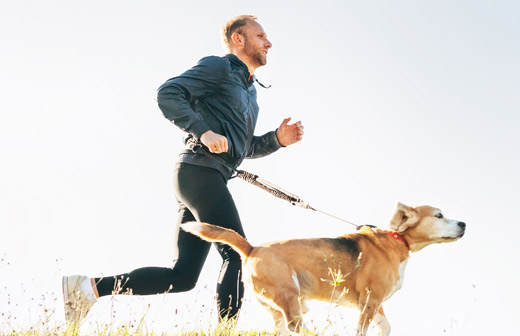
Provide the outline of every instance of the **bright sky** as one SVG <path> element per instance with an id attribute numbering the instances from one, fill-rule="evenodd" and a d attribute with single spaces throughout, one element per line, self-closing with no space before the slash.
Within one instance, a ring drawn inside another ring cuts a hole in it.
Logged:
<path id="1" fill-rule="evenodd" d="M 154 100 L 156 90 L 164 81 L 191 67 L 204 55 L 223 55 L 218 29 L 228 17 L 245 13 L 256 14 L 273 44 L 266 67 L 257 70 L 257 77 L 271 89 L 257 88 L 261 110 L 257 135 L 275 129 L 286 115 L 305 123 L 304 141 L 261 160 L 247 161 L 241 167 L 297 194 L 313 206 L 355 222 L 386 226 L 397 200 L 411 205 L 428 204 L 441 208 L 447 216 L 467 222 L 467 236 L 455 243 L 428 247 L 410 258 L 404 285 L 384 306 L 395 335 L 513 335 L 518 329 L 520 270 L 518 236 L 519 181 L 520 69 L 520 5 L 514 1 L 381 1 L 263 1 L 252 4 L 242 1 L 5 1 L 0 4 L 0 228 L 0 332 L 37 325 L 39 318 L 51 315 L 51 324 L 63 322 L 60 281 L 63 274 L 110 275 L 152 265 L 171 266 L 173 256 L 173 233 L 177 210 L 172 189 L 172 169 L 181 145 L 181 132 L 164 119 Z M 216 319 L 213 297 L 220 261 L 217 253 L 212 251 L 196 289 L 192 293 L 153 297 L 102 299 L 88 318 L 86 327 L 113 322 L 122 324 L 145 315 L 147 331 L 172 331 L 176 325 L 185 328 L 205 328 Z M 314 212 L 293 207 L 239 180 L 229 182 L 249 239 L 254 244 L 289 238 L 335 236 L 354 231 L 352 227 Z M 271 329 L 270 316 L 249 295 L 240 323 L 242 329 Z M 333 326 L 326 331 L 349 335 L 357 314 L 349 308 L 332 307 Z M 308 320 L 319 332 L 325 328 L 329 304 L 315 304 Z"/>

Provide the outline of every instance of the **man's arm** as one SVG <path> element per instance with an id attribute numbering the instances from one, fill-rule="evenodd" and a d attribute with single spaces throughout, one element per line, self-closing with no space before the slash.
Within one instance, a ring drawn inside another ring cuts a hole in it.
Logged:
<path id="1" fill-rule="evenodd" d="M 292 124 L 288 124 L 291 119 L 291 117 L 284 119 L 279 128 L 275 131 L 269 132 L 262 136 L 254 136 L 246 158 L 257 158 L 265 156 L 274 152 L 280 148 L 289 146 L 301 140 L 303 136 L 303 126 L 300 121 Z"/>
<path id="2" fill-rule="evenodd" d="M 272 131 L 267 133 L 262 136 L 253 136 L 252 141 L 247 153 L 246 158 L 251 159 L 255 158 L 259 158 L 270 154 L 276 151 L 282 147 L 276 135 L 276 131 Z"/>
<path id="3" fill-rule="evenodd" d="M 200 98 L 217 90 L 220 84 L 227 65 L 220 57 L 211 56 L 201 59 L 197 65 L 178 76 L 167 81 L 158 89 L 157 100 L 159 106 L 165 117 L 181 129 L 192 134 L 198 139 L 205 133 L 211 130 L 209 126 L 203 119 L 201 115 L 193 110 L 190 103 Z"/>

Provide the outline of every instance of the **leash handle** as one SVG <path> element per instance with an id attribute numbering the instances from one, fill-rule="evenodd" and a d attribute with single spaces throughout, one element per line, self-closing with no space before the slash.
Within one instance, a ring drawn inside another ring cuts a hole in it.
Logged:
<path id="1" fill-rule="evenodd" d="M 292 198 L 294 198 L 297 202 L 301 202 L 302 201 L 300 197 L 285 190 L 257 176 L 255 180 L 271 188 L 276 189 Z"/>
<path id="2" fill-rule="evenodd" d="M 237 176 L 245 181 L 266 191 L 276 197 L 287 201 L 294 205 L 300 204 L 302 201 L 298 196 L 280 189 L 280 188 L 269 182 L 261 179 L 256 175 L 242 170 L 237 171 Z"/>

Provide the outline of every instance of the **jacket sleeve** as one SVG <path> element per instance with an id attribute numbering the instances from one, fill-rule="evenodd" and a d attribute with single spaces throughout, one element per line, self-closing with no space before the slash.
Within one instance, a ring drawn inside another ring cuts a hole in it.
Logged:
<path id="1" fill-rule="evenodd" d="M 220 85 L 224 74 L 228 64 L 221 58 L 216 56 L 209 56 L 200 60 L 197 65 L 178 76 L 168 80 L 158 89 L 157 98 L 158 105 L 165 117 L 181 129 L 186 132 L 193 134 L 197 139 L 207 131 L 211 129 L 199 113 L 195 112 L 192 107 L 192 103 L 198 99 L 216 91 Z"/>
<path id="2" fill-rule="evenodd" d="M 278 139 L 275 131 L 271 131 L 261 136 L 254 136 L 250 145 L 247 153 L 246 158 L 250 159 L 259 158 L 273 153 L 282 147 L 284 147 L 280 143 Z"/>

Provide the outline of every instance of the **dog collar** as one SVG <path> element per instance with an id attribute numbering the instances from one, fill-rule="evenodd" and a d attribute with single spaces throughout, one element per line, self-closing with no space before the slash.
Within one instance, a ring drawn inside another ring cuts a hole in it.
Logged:
<path id="1" fill-rule="evenodd" d="M 409 250 L 410 248 L 408 243 L 398 232 L 391 230 L 385 230 L 383 231 L 387 233 L 395 239 L 404 243 Z"/>

